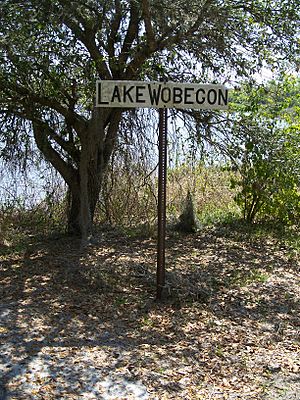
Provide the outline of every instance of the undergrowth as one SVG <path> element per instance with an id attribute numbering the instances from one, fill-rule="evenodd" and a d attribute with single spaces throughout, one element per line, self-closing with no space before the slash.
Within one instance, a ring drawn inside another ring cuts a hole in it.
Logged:
<path id="1" fill-rule="evenodd" d="M 65 205 L 64 201 L 60 202 L 55 201 L 51 202 L 45 200 L 29 208 L 24 206 L 21 201 L 13 204 L 2 204 L 0 207 L 0 255 L 13 252 L 19 253 L 26 250 L 29 244 L 33 241 L 59 234 L 63 233 L 65 228 L 66 220 Z"/>
<path id="2" fill-rule="evenodd" d="M 299 226 L 285 226 L 274 221 L 264 221 L 257 223 L 248 223 L 242 219 L 240 211 L 234 201 L 234 193 L 230 188 L 230 173 L 218 167 L 207 167 L 200 165 L 192 169 L 186 165 L 168 171 L 167 200 L 167 223 L 169 232 L 173 230 L 183 209 L 188 191 L 192 192 L 194 205 L 201 228 L 212 227 L 219 230 L 221 234 L 232 236 L 237 240 L 251 240 L 271 238 L 290 248 L 290 256 L 299 258 L 300 252 L 300 241 Z M 147 177 L 148 181 L 143 186 L 141 177 L 134 179 L 129 176 L 118 174 L 109 178 L 111 185 L 108 192 L 106 183 L 95 218 L 95 225 L 105 230 L 112 227 L 131 237 L 143 238 L 156 236 L 156 222 L 157 214 L 156 201 L 157 183 L 155 179 Z M 30 241 L 35 239 L 64 233 L 66 224 L 66 199 L 60 195 L 60 201 L 57 197 L 47 198 L 30 208 L 24 206 L 22 201 L 13 204 L 5 203 L 0 205 L 0 253 L 24 251 Z"/>

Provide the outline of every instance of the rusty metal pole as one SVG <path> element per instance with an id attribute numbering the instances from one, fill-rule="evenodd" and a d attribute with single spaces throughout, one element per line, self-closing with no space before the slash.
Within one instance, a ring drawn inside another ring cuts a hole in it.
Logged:
<path id="1" fill-rule="evenodd" d="M 165 284 L 165 246 L 166 224 L 166 194 L 167 172 L 167 108 L 160 108 L 159 111 L 159 162 L 158 185 L 158 228 L 157 251 L 157 294 L 156 296 L 157 300 L 161 300 L 164 286 Z"/>

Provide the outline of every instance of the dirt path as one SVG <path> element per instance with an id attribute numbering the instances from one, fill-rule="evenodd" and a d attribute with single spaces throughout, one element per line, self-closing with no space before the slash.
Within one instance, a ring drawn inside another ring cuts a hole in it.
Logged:
<path id="1" fill-rule="evenodd" d="M 79 243 L 71 239 L 55 240 L 36 243 L 23 254 L 1 256 L 0 354 L 2 378 L 0 388 L 0 399 L 159 399 L 236 399 L 287 400 L 300 399 L 300 289 L 299 264 L 289 256 L 289 251 L 271 239 L 257 240 L 218 230 L 207 230 L 197 235 L 168 239 L 167 259 L 168 271 L 165 303 L 157 304 L 154 298 L 156 243 L 151 240 L 135 240 L 111 234 L 101 234 L 85 254 L 79 252 Z"/>

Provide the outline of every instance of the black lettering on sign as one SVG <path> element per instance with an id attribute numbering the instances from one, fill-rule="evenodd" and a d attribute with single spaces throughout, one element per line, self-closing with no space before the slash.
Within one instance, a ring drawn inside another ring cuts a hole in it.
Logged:
<path id="1" fill-rule="evenodd" d="M 196 91 L 196 102 L 199 104 L 204 104 L 205 100 L 205 90 L 201 88 Z"/>
<path id="2" fill-rule="evenodd" d="M 194 88 L 190 88 L 186 87 L 184 90 L 184 103 L 187 104 L 193 104 L 194 102 L 189 100 L 191 97 L 192 93 L 194 90 Z"/>
<path id="3" fill-rule="evenodd" d="M 101 90 L 101 83 L 98 83 L 98 93 L 97 91 L 98 95 L 98 97 L 97 101 L 98 99 L 98 104 L 108 104 L 110 103 L 106 101 L 102 101 Z"/>
<path id="4" fill-rule="evenodd" d="M 121 96 L 119 87 L 116 85 L 114 88 L 111 100 L 112 104 L 116 99 L 116 101 L 121 102 Z"/>
<path id="5" fill-rule="evenodd" d="M 216 104 L 217 100 L 217 93 L 215 89 L 210 89 L 209 91 L 208 89 L 207 96 L 207 100 L 210 105 L 212 105 Z"/>
<path id="6" fill-rule="evenodd" d="M 131 96 L 130 92 L 133 88 L 134 90 L 134 86 L 130 86 L 127 90 L 125 85 L 124 84 L 123 89 L 124 87 L 123 98 L 123 102 L 126 103 L 126 99 L 128 96 L 129 101 L 133 103 L 134 101 L 132 97 Z"/>
<path id="7" fill-rule="evenodd" d="M 183 100 L 183 92 L 181 88 L 179 87 L 173 87 L 173 100 L 174 104 L 178 104 L 182 102 Z"/>
<path id="8" fill-rule="evenodd" d="M 143 100 L 144 93 L 142 92 L 145 90 L 145 86 L 141 86 L 143 85 L 139 86 L 136 86 L 136 102 L 139 103 L 144 103 L 146 102 L 144 98 Z"/>
<path id="9" fill-rule="evenodd" d="M 227 105 L 228 103 L 228 91 L 229 90 L 225 89 L 225 93 L 221 90 L 223 89 L 219 89 L 219 97 L 218 97 L 219 99 L 218 104 L 221 105 Z"/>
<path id="10" fill-rule="evenodd" d="M 164 87 L 161 92 L 161 98 L 164 103 L 168 103 L 171 99 L 171 89 L 168 87 Z"/>
<path id="11" fill-rule="evenodd" d="M 151 84 L 148 84 L 148 88 L 151 104 L 152 105 L 158 105 L 160 97 L 161 89 L 161 84 L 159 84 L 158 88 L 153 87 L 152 89 Z"/>

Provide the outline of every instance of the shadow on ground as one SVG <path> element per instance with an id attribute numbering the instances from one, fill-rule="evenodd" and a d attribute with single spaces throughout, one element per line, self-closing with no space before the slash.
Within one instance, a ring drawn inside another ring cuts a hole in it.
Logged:
<path id="1" fill-rule="evenodd" d="M 0 398 L 34 399 L 61 398 L 93 398 L 98 399 L 133 398 L 146 399 L 215 398 L 269 399 L 273 392 L 273 399 L 285 399 L 273 389 L 272 378 L 275 373 L 285 373 L 288 379 L 295 379 L 295 388 L 299 365 L 299 266 L 288 258 L 285 250 L 277 244 L 264 241 L 242 241 L 214 230 L 208 230 L 197 235 L 168 238 L 167 254 L 167 278 L 164 303 L 155 302 L 155 280 L 156 242 L 151 240 L 137 240 L 104 233 L 83 254 L 78 240 L 63 238 L 34 244 L 22 254 L 1 257 L 1 331 L 2 385 L 0 389 Z"/>

